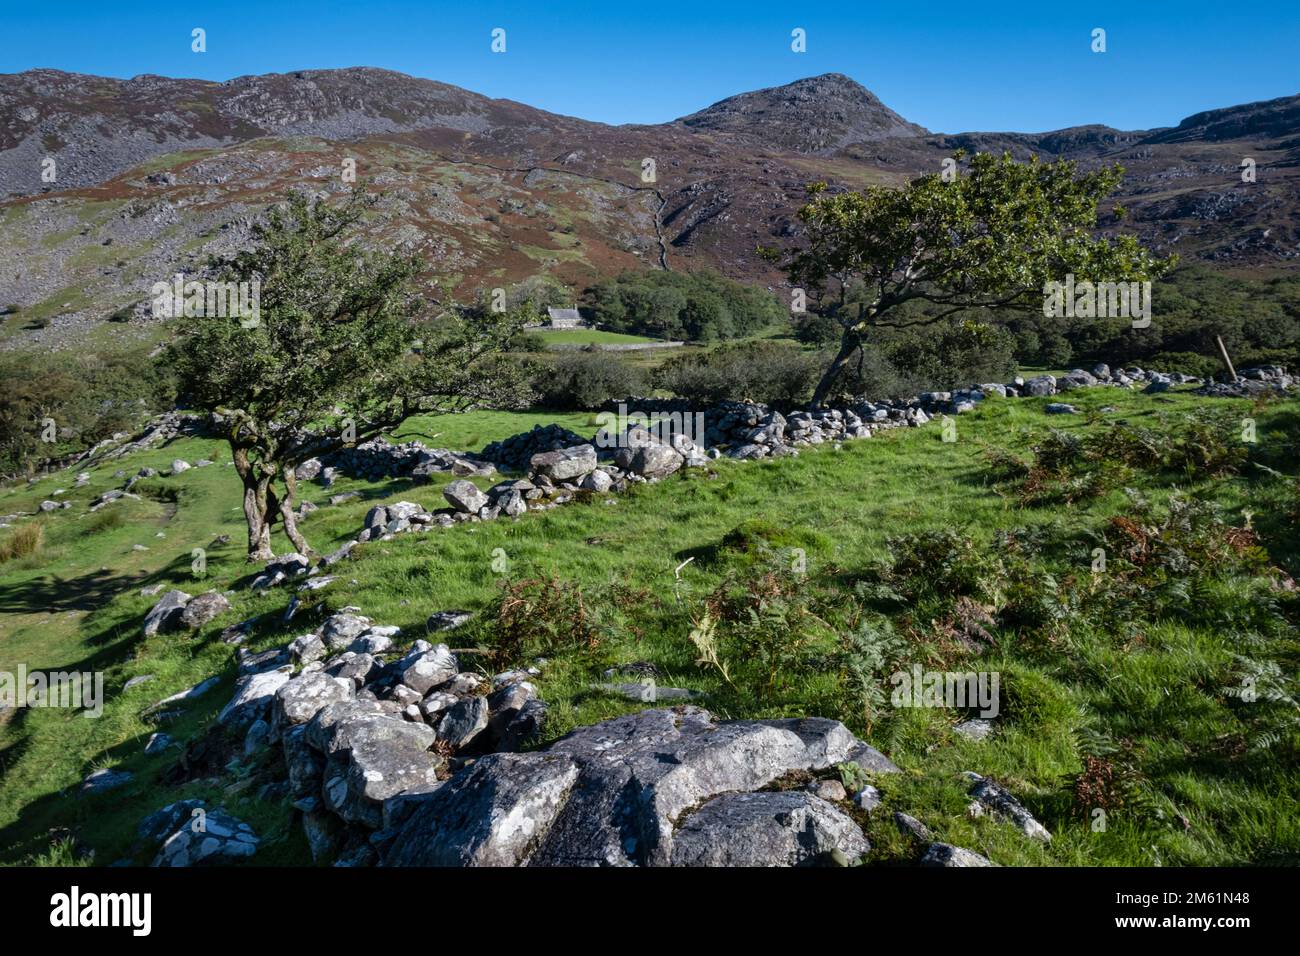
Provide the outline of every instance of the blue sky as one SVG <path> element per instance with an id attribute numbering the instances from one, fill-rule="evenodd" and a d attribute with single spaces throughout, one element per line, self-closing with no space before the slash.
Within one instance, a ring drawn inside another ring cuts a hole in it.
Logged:
<path id="1" fill-rule="evenodd" d="M 562 113 L 607 122 L 660 122 L 688 113 L 729 95 L 834 70 L 853 76 L 907 118 L 936 131 L 991 130 L 1041 131 L 1096 121 L 1126 129 L 1165 126 L 1199 110 L 1300 93 L 1300 4 L 1210 3 L 941 2 L 909 0 L 807 3 L 606 0 L 602 2 L 442 2 L 438 0 L 176 3 L 130 0 L 0 0 L 0 74 L 41 67 L 122 77 L 147 73 L 221 80 L 244 74 L 362 65 L 390 68 Z M 796 26 L 807 31 L 807 53 L 792 53 L 790 35 Z M 506 29 L 506 54 L 490 52 L 491 30 Z M 193 27 L 207 30 L 207 53 L 190 50 Z M 1091 52 L 1091 31 L 1106 29 L 1107 52 Z"/>

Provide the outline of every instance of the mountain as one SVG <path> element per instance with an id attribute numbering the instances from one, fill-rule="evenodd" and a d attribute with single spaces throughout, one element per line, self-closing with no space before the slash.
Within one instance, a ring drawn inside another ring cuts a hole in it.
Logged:
<path id="1" fill-rule="evenodd" d="M 736 95 L 675 121 L 689 128 L 729 134 L 759 141 L 768 148 L 776 147 L 789 152 L 830 155 L 853 145 L 897 137 L 915 137 L 928 135 L 924 128 L 909 122 L 887 107 L 871 92 L 850 78 L 839 73 L 830 73 L 781 86 Z"/>
<path id="2" fill-rule="evenodd" d="M 429 261 L 428 277 L 453 286 L 458 297 L 544 271 L 579 290 L 597 277 L 626 269 L 705 267 L 774 286 L 782 280 L 756 249 L 798 242 L 797 210 L 809 181 L 824 180 L 839 188 L 892 185 L 935 170 L 955 149 L 1077 160 L 1083 169 L 1118 162 L 1127 170 L 1118 200 L 1130 213 L 1122 223 L 1107 215 L 1103 229 L 1131 231 L 1155 249 L 1232 270 L 1291 269 L 1300 264 L 1300 97 L 1207 111 L 1164 129 L 1128 132 L 1096 124 L 1041 133 L 993 132 L 934 134 L 904 119 L 850 78 L 834 73 L 733 97 L 663 124 L 612 126 L 564 116 L 382 69 L 354 68 L 244 77 L 221 83 L 150 76 L 121 80 L 44 70 L 0 76 L 0 302 L 19 309 L 0 319 L 0 346 L 68 346 L 109 315 L 136 320 L 114 328 L 115 337 L 149 333 L 145 300 L 152 284 L 178 273 L 201 274 L 208 258 L 241 247 L 261 210 L 293 188 L 328 195 L 350 190 L 343 169 L 384 193 L 368 226 L 370 242 L 415 251 Z M 1256 182 L 1240 177 L 1245 156 L 1256 163 Z M 55 181 L 41 180 L 52 159 Z"/>

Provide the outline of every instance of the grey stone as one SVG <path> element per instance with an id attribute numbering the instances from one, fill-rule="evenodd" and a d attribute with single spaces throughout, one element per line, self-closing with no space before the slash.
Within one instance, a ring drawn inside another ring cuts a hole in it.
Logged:
<path id="1" fill-rule="evenodd" d="M 991 720 L 976 718 L 958 723 L 952 730 L 957 733 L 972 740 L 982 741 L 992 734 L 995 726 Z"/>
<path id="2" fill-rule="evenodd" d="M 289 727 L 309 721 L 326 704 L 338 701 L 351 699 L 356 692 L 352 681 L 333 677 L 318 671 L 304 674 L 289 681 L 277 690 L 272 710 L 273 716 L 272 726 L 278 733 Z"/>
<path id="3" fill-rule="evenodd" d="M 444 498 L 459 512 L 473 514 L 488 505 L 488 498 L 470 481 L 462 479 L 450 483 L 443 491 Z"/>
<path id="4" fill-rule="evenodd" d="M 438 725 L 437 732 L 438 739 L 456 750 L 470 745 L 488 726 L 489 710 L 487 698 L 480 696 L 471 696 L 463 699 L 445 711 Z"/>
<path id="5" fill-rule="evenodd" d="M 1057 381 L 1054 376 L 1047 374 L 1028 379 L 1021 387 L 1022 394 L 1029 396 L 1048 396 L 1055 393 Z"/>
<path id="6" fill-rule="evenodd" d="M 590 443 L 532 455 L 529 465 L 530 473 L 545 476 L 556 482 L 572 480 L 593 471 L 597 466 L 597 455 L 595 447 Z"/>
<path id="7" fill-rule="evenodd" d="M 673 837 L 671 863 L 676 866 L 800 866 L 832 864 L 836 851 L 849 862 L 862 858 L 871 847 L 856 823 L 829 803 L 811 794 L 792 791 L 725 794 L 714 798 L 689 815 Z"/>
<path id="8" fill-rule="evenodd" d="M 271 706 L 277 691 L 291 680 L 291 675 L 287 669 L 250 674 L 240 678 L 236 683 L 235 694 L 218 716 L 218 722 L 237 728 L 246 726 L 258 720 L 270 718 Z"/>
<path id="9" fill-rule="evenodd" d="M 326 652 L 325 644 L 320 637 L 314 634 L 304 634 L 294 639 L 288 646 L 289 652 L 293 659 L 302 664 L 308 664 L 322 659 Z"/>
<path id="10" fill-rule="evenodd" d="M 143 625 L 143 633 L 145 637 L 172 630 L 179 626 L 182 614 L 186 605 L 192 599 L 188 593 L 178 590 L 168 590 L 146 615 Z"/>
<path id="11" fill-rule="evenodd" d="M 472 612 L 464 610 L 447 610 L 436 612 L 427 619 L 426 627 L 429 632 L 435 633 L 453 630 L 466 622 L 473 616 Z"/>
<path id="12" fill-rule="evenodd" d="M 575 760 L 563 754 L 493 754 L 480 759 L 470 768 L 423 796 L 407 801 L 406 818 L 382 860 L 386 866 L 517 866 L 527 862 L 532 850 L 548 834 L 578 778 L 580 768 Z"/>
<path id="13" fill-rule="evenodd" d="M 818 779 L 809 783 L 805 789 L 821 799 L 831 803 L 840 802 L 846 800 L 848 795 L 844 786 L 839 780 L 831 779 Z"/>
<path id="14" fill-rule="evenodd" d="M 937 842 L 931 844 L 920 859 L 920 865 L 928 867 L 989 867 L 993 865 L 988 859 L 972 851 L 947 844 Z"/>
<path id="15" fill-rule="evenodd" d="M 91 773 L 84 778 L 79 791 L 84 795 L 100 793 L 120 787 L 130 782 L 133 778 L 133 773 L 126 771 L 119 771 L 108 769 L 101 769 Z"/>
<path id="16" fill-rule="evenodd" d="M 371 622 L 368 618 L 351 613 L 339 612 L 327 618 L 321 629 L 320 636 L 326 648 L 331 651 L 339 651 L 345 649 L 358 637 L 371 627 Z"/>
<path id="17" fill-rule="evenodd" d="M 230 601 L 218 591 L 208 591 L 194 597 L 187 602 L 180 615 L 179 625 L 187 629 L 198 629 L 210 622 L 230 608 Z"/>
<path id="18" fill-rule="evenodd" d="M 931 842 L 934 838 L 932 832 L 920 821 L 908 814 L 897 811 L 893 815 L 893 819 L 900 832 L 921 842 Z"/>
<path id="19" fill-rule="evenodd" d="M 859 809 L 869 813 L 879 806 L 883 800 L 880 791 L 874 786 L 866 785 L 860 791 L 853 796 L 853 802 Z"/>
<path id="20" fill-rule="evenodd" d="M 255 855 L 260 841 L 249 825 L 232 817 L 220 810 L 214 810 L 205 815 L 202 824 L 186 822 L 165 841 L 151 865 L 155 867 L 182 867 L 211 864 L 223 864 Z"/>
<path id="21" fill-rule="evenodd" d="M 187 799 L 168 804 L 143 818 L 137 826 L 137 835 L 142 839 L 155 844 L 159 843 L 176 830 L 183 821 L 187 822 L 194 819 L 193 811 L 204 807 L 204 802 L 199 799 Z"/>
<path id="22" fill-rule="evenodd" d="M 1052 835 L 1010 792 L 992 780 L 970 772 L 965 775 L 972 783 L 970 793 L 978 805 L 986 808 L 1011 822 L 1027 836 L 1046 843 L 1051 841 Z"/>
<path id="23" fill-rule="evenodd" d="M 456 659 L 446 644 L 441 644 L 423 653 L 405 667 L 401 674 L 401 682 L 420 695 L 449 680 L 457 674 L 458 668 Z"/>
<path id="24" fill-rule="evenodd" d="M 596 493 L 607 493 L 613 485 L 613 480 L 608 473 L 600 469 L 595 469 L 584 477 L 580 485 L 582 489 Z"/>

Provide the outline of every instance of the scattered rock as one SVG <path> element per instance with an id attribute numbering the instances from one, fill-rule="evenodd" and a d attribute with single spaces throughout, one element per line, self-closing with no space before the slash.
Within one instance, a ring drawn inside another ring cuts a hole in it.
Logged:
<path id="1" fill-rule="evenodd" d="M 972 851 L 945 843 L 935 842 L 928 847 L 919 862 L 921 866 L 932 867 L 989 867 L 994 865 L 988 859 Z"/>
<path id="2" fill-rule="evenodd" d="M 191 595 L 179 590 L 169 590 L 162 597 L 146 615 L 143 625 L 143 633 L 145 637 L 172 630 L 180 625 L 181 617 L 186 605 L 191 599 Z"/>
<path id="3" fill-rule="evenodd" d="M 187 629 L 199 629 L 229 609 L 231 604 L 226 597 L 217 591 L 209 591 L 190 599 L 181 612 L 179 620 L 180 626 Z"/>

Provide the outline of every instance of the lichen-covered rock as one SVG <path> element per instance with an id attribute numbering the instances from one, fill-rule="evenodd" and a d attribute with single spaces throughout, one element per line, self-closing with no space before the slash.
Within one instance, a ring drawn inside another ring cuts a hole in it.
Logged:
<path id="1" fill-rule="evenodd" d="M 1010 821 L 1027 836 L 1046 843 L 1051 841 L 1052 835 L 1010 792 L 992 780 L 973 773 L 969 772 L 965 775 L 972 783 L 970 794 L 975 800 L 974 807 L 985 808 Z"/>
<path id="2" fill-rule="evenodd" d="M 407 815 L 383 859 L 384 866 L 516 866 L 526 863 L 535 844 L 544 839 L 569 796 L 580 772 L 577 762 L 562 754 L 494 754 L 479 759 L 473 766 L 424 796 L 407 801 Z"/>
<path id="3" fill-rule="evenodd" d="M 702 807 L 725 794 L 748 794 L 792 772 L 824 769 L 844 761 L 863 746 L 838 722 L 826 720 L 778 721 L 718 721 L 700 708 L 686 706 L 672 709 L 650 709 L 577 730 L 540 752 L 484 756 L 425 797 L 411 798 L 417 807 L 387 840 L 384 861 L 393 865 L 668 865 L 674 862 L 674 835 Z M 865 851 L 865 838 L 843 827 L 841 813 L 812 794 L 802 793 L 786 799 L 816 831 L 816 839 L 796 845 L 795 817 L 764 818 L 755 810 L 753 825 L 768 835 L 772 866 L 822 859 L 822 847 L 831 845 L 846 859 Z M 716 846 L 706 851 L 720 859 L 752 860 L 738 836 L 736 847 Z M 726 843 L 727 828 L 711 826 L 696 846 Z M 540 702 L 534 699 L 519 708 L 519 719 Z M 771 809 L 769 798 L 761 797 L 754 805 Z M 710 812 L 726 817 L 727 805 Z"/>
<path id="4" fill-rule="evenodd" d="M 255 855 L 260 840 L 249 825 L 219 810 L 214 810 L 197 819 L 184 824 L 166 840 L 151 865 L 155 867 L 184 867 L 196 865 L 225 863 Z"/>
<path id="5" fill-rule="evenodd" d="M 185 607 L 192 598 L 188 593 L 178 590 L 168 590 L 146 615 L 143 624 L 143 635 L 147 638 L 158 633 L 172 630 L 179 626 Z"/>
<path id="6" fill-rule="evenodd" d="M 531 473 L 545 476 L 556 482 L 569 481 L 587 474 L 597 468 L 597 455 L 595 447 L 589 443 L 533 455 L 529 464 Z"/>
<path id="7" fill-rule="evenodd" d="M 671 862 L 676 866 L 790 866 L 833 865 L 836 851 L 847 863 L 859 860 L 871 847 L 857 824 L 830 803 L 810 793 L 790 791 L 725 794 L 712 799 L 689 815 L 673 837 Z"/>
<path id="8" fill-rule="evenodd" d="M 191 598 L 186 604 L 179 617 L 179 626 L 188 629 L 198 629 L 210 622 L 230 608 L 230 602 L 224 595 L 216 591 L 209 591 Z"/>
<path id="9" fill-rule="evenodd" d="M 488 497 L 471 482 L 467 480 L 462 479 L 451 482 L 443 491 L 444 497 L 454 509 L 463 513 L 474 514 L 489 503 Z"/>
<path id="10" fill-rule="evenodd" d="M 321 628 L 320 637 L 328 651 L 340 651 L 345 649 L 356 639 L 371 627 L 371 621 L 366 617 L 352 613 L 340 612 L 327 618 Z"/>
<path id="11" fill-rule="evenodd" d="M 992 867 L 993 863 L 981 855 L 969 850 L 944 843 L 931 843 L 920 860 L 920 865 L 928 867 Z"/>
<path id="12" fill-rule="evenodd" d="M 218 716 L 218 722 L 236 728 L 248 726 L 257 720 L 270 717 L 272 703 L 277 692 L 292 679 L 291 670 L 287 668 L 247 675 L 236 681 L 235 694 Z"/>
<path id="13" fill-rule="evenodd" d="M 401 683 L 422 695 L 451 679 L 458 673 L 458 665 L 456 659 L 446 644 L 439 644 L 431 649 L 422 653 L 405 667 L 401 673 Z"/>
<path id="14" fill-rule="evenodd" d="M 437 734 L 439 740 L 456 750 L 469 746 L 488 726 L 489 710 L 487 698 L 480 696 L 471 696 L 460 700 L 445 711 L 438 725 Z"/>
<path id="15" fill-rule="evenodd" d="M 434 739 L 432 730 L 423 724 L 385 716 L 371 716 L 336 722 L 331 743 L 335 749 L 327 760 L 324 784 L 325 805 L 346 821 L 376 828 L 381 826 L 384 800 L 408 790 L 429 788 L 437 783 L 437 772 L 443 763 L 442 758 L 428 751 Z"/>
<path id="16" fill-rule="evenodd" d="M 336 678 L 319 671 L 314 671 L 296 677 L 286 683 L 277 690 L 272 711 L 273 716 L 272 725 L 277 734 L 292 726 L 305 723 L 312 719 L 318 711 L 329 703 L 349 699 L 355 695 L 355 686 L 351 680 Z"/>

